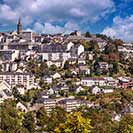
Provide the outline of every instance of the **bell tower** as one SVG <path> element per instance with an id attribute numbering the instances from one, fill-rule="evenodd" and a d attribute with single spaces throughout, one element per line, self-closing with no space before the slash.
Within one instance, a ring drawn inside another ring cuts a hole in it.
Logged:
<path id="1" fill-rule="evenodd" d="M 18 34 L 22 33 L 22 26 L 21 19 L 19 18 L 17 26 L 17 32 Z"/>

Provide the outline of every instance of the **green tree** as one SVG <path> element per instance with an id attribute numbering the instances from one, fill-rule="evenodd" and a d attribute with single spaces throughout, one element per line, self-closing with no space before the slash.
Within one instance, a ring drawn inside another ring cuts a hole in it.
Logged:
<path id="1" fill-rule="evenodd" d="M 48 120 L 47 129 L 47 131 L 52 131 L 57 127 L 58 127 L 60 123 L 64 123 L 66 120 L 66 114 L 67 114 L 65 110 L 57 106 L 58 107 L 53 108 L 53 109 L 49 115 L 50 116 Z"/>
<path id="2" fill-rule="evenodd" d="M 132 116 L 128 114 L 124 115 L 119 123 L 119 125 L 118 132 L 121 133 L 133 133 L 133 116 Z"/>
<path id="3" fill-rule="evenodd" d="M 35 68 L 35 74 L 39 77 L 43 77 L 46 73 L 47 75 L 48 69 L 48 67 L 45 61 L 43 62 L 41 62 L 40 66 Z"/>
<path id="4" fill-rule="evenodd" d="M 116 62 L 113 63 L 113 68 L 112 72 L 114 73 L 118 73 L 118 63 Z"/>
<path id="5" fill-rule="evenodd" d="M 91 44 L 87 41 L 83 41 L 80 43 L 84 46 L 85 50 L 85 51 L 89 51 L 90 45 Z"/>
<path id="6" fill-rule="evenodd" d="M 6 101 L 0 105 L 0 131 L 2 131 L 4 133 L 14 133 L 18 131 L 22 124 L 23 113 L 15 108 L 16 106 L 15 101 L 9 100 Z"/>
<path id="7" fill-rule="evenodd" d="M 66 61 L 64 64 L 64 69 L 69 69 L 70 66 L 69 61 Z"/>
<path id="8" fill-rule="evenodd" d="M 111 119 L 112 119 L 112 117 L 110 113 L 109 114 L 109 110 L 103 110 L 105 109 L 101 110 L 92 110 L 94 111 L 89 114 L 91 115 L 87 117 L 90 117 L 92 119 L 92 123 L 93 127 L 92 133 L 111 133 L 112 131 L 113 123 Z M 104 106 L 103 104 L 102 106 Z"/>
<path id="9" fill-rule="evenodd" d="M 57 66 L 53 64 L 54 65 L 51 65 L 49 69 L 50 69 L 51 72 L 56 72 L 57 70 Z"/>
<path id="10" fill-rule="evenodd" d="M 91 40 L 90 43 L 90 51 L 93 51 L 96 55 L 100 52 L 99 47 L 97 41 L 93 40 Z"/>
<path id="11" fill-rule="evenodd" d="M 65 77 L 67 78 L 71 78 L 72 77 L 72 73 L 69 69 L 65 71 Z"/>
<path id="12" fill-rule="evenodd" d="M 121 46 L 123 43 L 123 41 L 119 39 L 116 39 L 112 42 L 117 46 Z"/>
<path id="13" fill-rule="evenodd" d="M 101 34 L 96 34 L 96 37 L 100 38 L 104 40 L 112 42 L 111 41 L 113 40 L 111 38 L 105 35 Z"/>
<path id="14" fill-rule="evenodd" d="M 2 65 L 0 65 L 0 72 L 2 72 Z"/>
<path id="15" fill-rule="evenodd" d="M 48 118 L 47 113 L 44 107 L 40 108 L 40 109 L 36 114 L 37 121 L 37 125 L 41 127 L 41 128 L 45 128 L 44 127 L 47 123 L 48 122 Z"/>
<path id="16" fill-rule="evenodd" d="M 85 35 L 85 37 L 91 37 L 91 36 L 90 32 L 86 32 Z"/>
<path id="17" fill-rule="evenodd" d="M 131 62 L 129 62 L 129 68 L 128 68 L 130 73 L 133 74 L 133 58 L 131 58 Z"/>
<path id="18" fill-rule="evenodd" d="M 115 44 L 110 43 L 106 45 L 105 48 L 104 53 L 107 54 L 118 53 L 118 50 Z"/>
<path id="19" fill-rule="evenodd" d="M 34 133 L 35 131 L 35 121 L 34 117 L 35 119 L 33 112 L 29 112 L 24 115 L 23 124 L 22 126 L 26 129 L 31 133 Z"/>

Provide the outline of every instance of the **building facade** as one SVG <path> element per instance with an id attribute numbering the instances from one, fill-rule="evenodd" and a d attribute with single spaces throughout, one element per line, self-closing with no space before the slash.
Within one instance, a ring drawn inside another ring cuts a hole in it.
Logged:
<path id="1" fill-rule="evenodd" d="M 34 77 L 31 73 L 27 73 L 15 72 L 0 72 L 0 82 L 5 81 L 10 84 L 12 88 L 13 87 L 17 85 L 24 85 L 24 87 L 28 89 L 29 87 L 30 89 L 30 86 L 34 84 Z"/>

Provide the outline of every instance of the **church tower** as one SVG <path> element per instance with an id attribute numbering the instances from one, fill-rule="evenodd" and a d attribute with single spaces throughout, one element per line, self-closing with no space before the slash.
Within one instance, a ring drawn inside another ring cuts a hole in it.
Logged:
<path id="1" fill-rule="evenodd" d="M 19 18 L 17 26 L 17 32 L 18 34 L 22 33 L 22 28 L 21 19 Z"/>

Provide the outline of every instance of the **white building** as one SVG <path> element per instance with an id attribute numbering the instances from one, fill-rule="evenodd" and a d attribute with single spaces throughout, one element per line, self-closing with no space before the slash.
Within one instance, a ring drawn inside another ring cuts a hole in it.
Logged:
<path id="1" fill-rule="evenodd" d="M 99 94 L 102 92 L 102 89 L 96 86 L 92 89 L 92 94 L 96 94 L 94 95 Z"/>
<path id="2" fill-rule="evenodd" d="M 76 89 L 76 93 L 80 93 L 78 92 L 84 91 L 84 88 L 80 86 Z"/>
<path id="3" fill-rule="evenodd" d="M 56 65 L 56 67 L 62 67 L 63 62 L 61 61 L 63 60 L 58 60 L 54 61 L 48 60 L 46 63 L 49 68 L 51 65 Z"/>
<path id="4" fill-rule="evenodd" d="M 78 48 L 78 56 L 82 53 L 84 52 L 84 46 L 83 45 L 79 45 Z"/>
<path id="5" fill-rule="evenodd" d="M 67 51 L 69 51 L 72 47 L 73 45 L 74 47 L 74 43 L 70 42 L 67 44 Z"/>
<path id="6" fill-rule="evenodd" d="M 44 82 L 48 83 L 49 84 L 53 83 L 52 82 L 52 78 L 50 77 L 43 77 Z"/>
<path id="7" fill-rule="evenodd" d="M 28 89 L 28 87 L 29 89 L 31 85 L 34 84 L 34 77 L 31 73 L 27 73 L 19 71 L 15 72 L 0 72 L 0 82 L 5 81 L 10 84 L 12 88 L 13 87 L 17 85 L 24 85 L 24 87 Z"/>
<path id="8" fill-rule="evenodd" d="M 27 31 L 23 32 L 22 33 L 22 38 L 26 40 L 27 41 L 35 42 L 33 41 L 35 41 L 33 38 L 33 32 Z"/>
<path id="9" fill-rule="evenodd" d="M 51 112 L 54 107 L 55 109 L 56 103 L 57 103 L 55 99 L 47 99 L 41 98 L 43 99 L 39 99 L 35 105 L 38 104 L 42 104 L 45 109 L 47 112 L 48 113 L 50 113 Z"/>
<path id="10" fill-rule="evenodd" d="M 61 76 L 59 73 L 55 73 L 52 77 L 53 79 L 57 79 L 62 77 Z"/>
<path id="11" fill-rule="evenodd" d="M 28 111 L 27 107 L 20 102 L 18 102 L 16 106 L 17 109 L 19 109 L 24 112 L 28 112 Z"/>
<path id="12" fill-rule="evenodd" d="M 70 99 L 65 99 L 58 102 L 59 107 L 60 106 L 66 110 L 67 112 L 71 112 L 76 109 L 80 107 L 81 105 L 81 101 L 80 100 Z"/>
<path id="13" fill-rule="evenodd" d="M 90 86 L 88 87 L 95 86 L 106 86 L 106 80 L 103 78 L 85 78 L 81 79 L 81 85 L 86 86 Z"/>
<path id="14" fill-rule="evenodd" d="M 11 92 L 11 87 L 6 81 L 2 81 L 0 84 L 0 103 L 4 101 L 6 99 L 8 99 L 13 98 L 12 91 Z"/>
<path id="15" fill-rule="evenodd" d="M 115 91 L 112 89 L 103 89 L 103 93 L 113 93 Z"/>
<path id="16" fill-rule="evenodd" d="M 114 77 L 105 77 L 104 79 L 106 80 L 107 86 L 116 87 L 118 86 L 118 80 L 113 78 Z"/>

